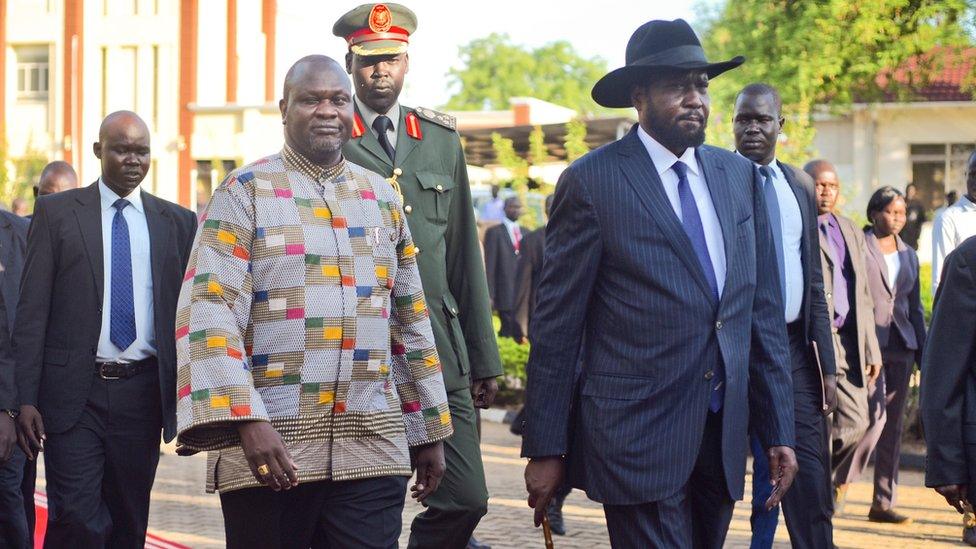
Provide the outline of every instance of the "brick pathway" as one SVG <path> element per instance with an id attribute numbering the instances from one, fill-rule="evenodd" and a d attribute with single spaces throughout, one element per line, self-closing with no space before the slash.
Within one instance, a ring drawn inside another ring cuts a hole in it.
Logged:
<path id="1" fill-rule="evenodd" d="M 851 488 L 845 515 L 835 519 L 835 542 L 839 547 L 862 548 L 959 547 L 960 517 L 933 491 L 923 488 L 921 473 L 904 471 L 900 510 L 915 517 L 914 525 L 890 526 L 871 523 L 865 519 L 870 499 L 870 485 L 861 482 Z M 161 459 L 152 499 L 150 527 L 155 534 L 194 548 L 207 549 L 223 547 L 223 529 L 218 497 L 203 492 L 205 457 L 180 458 L 168 450 Z M 518 438 L 509 434 L 506 426 L 486 422 L 483 426 L 483 453 L 491 498 L 489 512 L 475 535 L 496 549 L 534 547 L 543 547 L 541 531 L 532 527 L 530 511 L 524 500 L 523 461 L 518 455 Z M 555 539 L 556 548 L 588 548 L 609 546 L 602 509 L 575 490 L 568 499 L 564 510 L 569 534 Z M 740 503 L 737 507 L 728 538 L 727 547 L 748 547 L 749 530 L 748 506 Z M 404 510 L 404 531 L 400 545 L 406 545 L 410 520 L 422 508 L 409 501 Z M 777 548 L 789 548 L 785 527 L 781 524 L 777 538 Z M 42 477 L 38 486 L 44 489 Z"/>

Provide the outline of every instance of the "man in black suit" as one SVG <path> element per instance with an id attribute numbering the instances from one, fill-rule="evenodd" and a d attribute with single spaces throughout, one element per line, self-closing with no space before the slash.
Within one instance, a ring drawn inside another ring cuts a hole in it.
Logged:
<path id="1" fill-rule="evenodd" d="M 976 501 L 976 399 L 976 343 L 973 338 L 976 328 L 976 236 L 966 240 L 947 256 L 936 298 L 921 366 L 920 411 L 927 447 L 925 485 L 934 489 L 961 514 L 972 510 L 972 503 Z M 962 539 L 969 545 L 976 545 L 966 527 Z"/>
<path id="2" fill-rule="evenodd" d="M 528 328 L 535 309 L 537 292 L 543 264 L 546 228 L 544 224 L 543 226 L 525 236 L 520 245 L 520 250 L 515 279 L 516 292 L 513 310 L 519 330 L 517 340 L 522 341 L 529 335 Z M 550 194 L 545 198 L 544 205 L 545 214 L 548 219 L 554 195 Z"/>
<path id="3" fill-rule="evenodd" d="M 0 365 L 0 389 L 0 409 L 1 414 L 7 417 L 0 417 L 0 547 L 26 547 L 32 544 L 33 518 L 33 492 L 35 469 L 34 465 L 19 448 L 13 448 L 5 458 L 4 445 L 5 435 L 14 431 L 7 431 L 3 423 L 11 427 L 18 411 L 12 359 L 7 364 Z M 15 316 L 26 249 L 26 240 L 29 221 L 10 212 L 0 210 L 0 295 L 4 303 L 2 336 L 6 342 L 0 353 L 10 354 L 10 332 L 15 324 Z"/>
<path id="4" fill-rule="evenodd" d="M 487 281 L 493 307 L 498 313 L 501 323 L 499 336 L 519 339 L 520 331 L 515 316 L 516 272 L 518 258 L 521 250 L 522 233 L 518 221 L 522 213 L 523 205 L 518 197 L 507 198 L 504 205 L 505 219 L 500 223 L 488 229 L 485 234 L 484 243 Z"/>
<path id="5" fill-rule="evenodd" d="M 574 162 L 560 177 L 546 234 L 545 261 L 531 337 L 522 454 L 530 459 L 524 474 L 537 525 L 567 471 L 573 484 L 604 505 L 611 542 L 615 547 L 722 547 L 736 500 L 743 496 L 749 416 L 770 461 L 774 490 L 766 505 L 776 506 L 791 484 L 796 471 L 790 354 L 777 275 L 776 257 L 756 169 L 751 162 L 728 151 L 704 145 L 709 106 L 708 80 L 743 63 L 743 58 L 710 64 L 691 26 L 680 20 L 647 22 L 636 30 L 627 45 L 626 65 L 604 76 L 592 89 L 595 102 L 610 108 L 635 107 L 640 122 L 623 138 L 591 152 Z"/>
<path id="6" fill-rule="evenodd" d="M 776 159 L 776 143 L 783 126 L 782 104 L 778 91 L 765 84 L 751 84 L 737 94 L 733 115 L 733 130 L 737 152 L 755 163 L 763 180 L 762 187 L 777 255 L 780 286 L 784 300 L 784 317 L 791 347 L 796 433 L 796 452 L 800 469 L 792 489 L 784 499 L 784 511 L 793 547 L 832 547 L 830 475 L 830 458 L 825 417 L 833 406 L 836 389 L 836 373 L 827 306 L 824 296 L 813 181 L 807 174 Z M 766 510 L 764 506 L 772 489 L 768 482 L 768 467 L 758 437 L 752 436 L 754 464 L 752 513 L 753 547 L 772 547 L 779 510 Z"/>
<path id="7" fill-rule="evenodd" d="M 19 302 L 14 340 L 20 410 L 18 421 L 25 447 L 33 454 L 44 449 L 50 514 L 46 543 L 55 547 L 143 547 L 148 520 L 149 496 L 158 462 L 160 429 L 167 441 L 175 436 L 175 306 L 197 223 L 194 213 L 138 189 L 151 164 L 148 126 L 134 113 L 120 110 L 103 120 L 93 154 L 101 161 L 102 177 L 90 186 L 38 198 L 30 231 L 23 279 L 32 283 Z"/>
<path id="8" fill-rule="evenodd" d="M 7 320 L 7 309 L 2 293 L 0 293 L 0 467 L 8 462 L 16 450 L 17 435 L 16 430 L 17 403 L 16 390 L 14 383 L 14 367 L 11 350 L 11 344 Z M 0 540 L 5 548 L 9 546 L 15 547 L 23 546 L 23 543 L 12 543 L 10 528 L 11 516 L 15 514 L 16 509 L 0 508 Z M 0 500 L 0 504 L 6 504 L 6 500 Z"/>

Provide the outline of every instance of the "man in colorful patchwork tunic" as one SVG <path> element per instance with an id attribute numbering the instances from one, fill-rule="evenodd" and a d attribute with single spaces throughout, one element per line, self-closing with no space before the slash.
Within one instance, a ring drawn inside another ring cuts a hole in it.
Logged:
<path id="1" fill-rule="evenodd" d="M 215 192 L 200 228 L 182 288 L 177 316 L 179 452 L 186 454 L 209 450 L 208 488 L 220 491 L 228 547 L 396 547 L 410 466 L 418 469 L 412 497 L 422 501 L 436 489 L 444 470 L 443 440 L 453 433 L 447 399 L 416 263 L 416 251 L 395 190 L 381 176 L 343 160 L 340 147 L 349 139 L 354 114 L 349 79 L 335 60 L 311 55 L 295 63 L 286 77 L 281 108 L 286 144 L 281 152 L 234 171 Z"/>

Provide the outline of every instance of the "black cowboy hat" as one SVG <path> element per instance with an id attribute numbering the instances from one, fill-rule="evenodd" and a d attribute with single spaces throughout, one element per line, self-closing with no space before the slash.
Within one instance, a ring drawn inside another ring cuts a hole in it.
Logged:
<path id="1" fill-rule="evenodd" d="M 710 79 L 740 65 L 746 60 L 742 55 L 728 61 L 716 63 L 708 63 L 699 40 L 690 25 L 682 19 L 672 21 L 652 20 L 639 27 L 630 38 L 626 49 L 625 66 L 608 73 L 595 84 L 591 93 L 592 98 L 599 104 L 606 107 L 619 108 L 632 106 L 630 95 L 633 84 L 643 81 L 654 71 L 667 70 L 704 70 Z"/>

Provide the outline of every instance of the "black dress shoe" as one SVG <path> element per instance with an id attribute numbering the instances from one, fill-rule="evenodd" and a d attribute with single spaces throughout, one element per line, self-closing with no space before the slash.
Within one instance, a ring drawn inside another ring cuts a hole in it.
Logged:
<path id="1" fill-rule="evenodd" d="M 976 546 L 976 528 L 972 527 L 965 527 L 963 531 L 962 540 L 965 543 L 970 546 Z"/>
<path id="2" fill-rule="evenodd" d="M 491 546 L 485 543 L 479 541 L 472 535 L 465 549 L 491 549 Z"/>
<path id="3" fill-rule="evenodd" d="M 564 519 L 562 513 L 563 499 L 558 500 L 554 499 L 549 502 L 547 509 L 547 513 L 551 532 L 556 535 L 562 536 L 566 534 L 566 529 Z"/>
<path id="4" fill-rule="evenodd" d="M 898 513 L 892 509 L 884 510 L 872 508 L 869 511 L 868 519 L 872 522 L 894 524 L 909 524 L 913 522 L 912 518 Z"/>

